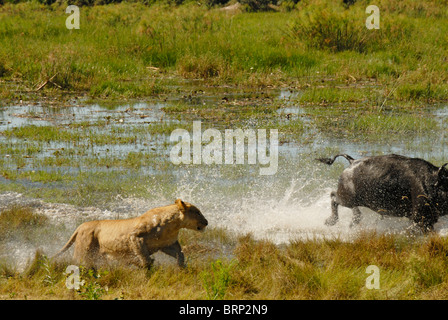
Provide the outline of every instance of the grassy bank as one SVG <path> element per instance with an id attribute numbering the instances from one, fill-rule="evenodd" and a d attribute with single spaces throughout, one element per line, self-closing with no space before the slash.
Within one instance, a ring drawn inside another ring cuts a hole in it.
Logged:
<path id="1" fill-rule="evenodd" d="M 80 8 L 80 30 L 67 30 L 64 23 L 68 16 L 65 12 L 66 5 L 55 3 L 49 6 L 31 2 L 0 5 L 0 78 L 2 82 L 0 97 L 5 100 L 27 98 L 23 90 L 34 90 L 51 78 L 56 85 L 49 83 L 38 92 L 47 95 L 58 91 L 82 93 L 98 97 L 140 97 L 173 91 L 173 85 L 183 84 L 185 79 L 201 79 L 202 84 L 252 87 L 280 86 L 303 87 L 320 84 L 331 87 L 335 83 L 354 83 L 360 86 L 366 79 L 394 89 L 390 97 L 399 100 L 443 100 L 447 98 L 446 36 L 448 27 L 446 7 L 441 2 L 431 1 L 416 5 L 411 1 L 384 0 L 377 3 L 381 13 L 381 30 L 367 30 L 365 26 L 367 1 L 358 1 L 347 9 L 341 2 L 317 1 L 302 1 L 288 9 L 280 7 L 278 12 L 246 12 L 239 10 L 230 12 L 189 3 L 177 7 L 160 4 L 148 6 L 138 3 L 124 3 Z"/>
<path id="2" fill-rule="evenodd" d="M 123 266 L 105 267 L 94 271 L 81 267 L 80 277 L 84 284 L 79 290 L 67 290 L 65 269 L 70 263 L 69 257 L 64 261 L 53 261 L 45 255 L 45 249 L 39 250 L 23 271 L 18 271 L 14 265 L 0 262 L 0 298 L 5 299 L 446 299 L 448 284 L 448 240 L 437 235 L 420 238 L 409 237 L 402 235 L 384 235 L 369 233 L 360 233 L 349 242 L 338 239 L 295 241 L 280 247 L 268 241 L 256 241 L 250 235 L 240 236 L 232 235 L 223 230 L 212 228 L 204 233 L 182 232 L 180 240 L 189 263 L 187 269 L 180 269 L 170 263 L 157 265 L 149 270 L 131 269 Z M 34 223 L 27 213 L 18 225 L 17 219 L 8 222 L 11 216 L 0 214 L 0 224 L 15 223 L 19 232 Z M 378 267 L 378 289 L 369 289 L 365 283 L 371 283 L 370 272 L 366 272 L 367 267 L 373 265 Z M 40 223 L 37 228 L 48 228 L 48 222 L 39 218 Z M 224 254 L 221 249 L 224 245 L 227 249 Z"/>

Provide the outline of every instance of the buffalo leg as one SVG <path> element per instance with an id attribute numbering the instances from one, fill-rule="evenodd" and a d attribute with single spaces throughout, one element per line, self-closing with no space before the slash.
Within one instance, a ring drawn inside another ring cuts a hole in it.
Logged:
<path id="1" fill-rule="evenodd" d="M 419 195 L 414 202 L 414 206 L 413 210 L 412 219 L 418 228 L 424 233 L 429 232 L 434 230 L 434 225 L 437 221 L 437 215 L 433 211 L 427 197 L 423 195 Z"/>
<path id="2" fill-rule="evenodd" d="M 350 224 L 350 227 L 352 227 L 360 223 L 361 219 L 361 212 L 359 208 L 357 207 L 353 207 L 352 212 L 353 212 L 353 216 L 352 220 Z"/>
<path id="3" fill-rule="evenodd" d="M 325 224 L 329 226 L 331 226 L 337 223 L 338 219 L 338 209 L 339 203 L 337 200 L 337 196 L 335 191 L 331 192 L 331 207 L 332 213 L 330 217 L 326 219 Z"/>

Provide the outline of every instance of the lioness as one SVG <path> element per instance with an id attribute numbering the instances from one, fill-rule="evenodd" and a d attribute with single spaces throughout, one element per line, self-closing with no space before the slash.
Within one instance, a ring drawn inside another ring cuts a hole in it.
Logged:
<path id="1" fill-rule="evenodd" d="M 151 255 L 159 250 L 171 256 L 176 258 L 179 266 L 184 267 L 184 255 L 178 240 L 178 233 L 181 228 L 185 228 L 202 231 L 209 223 L 197 207 L 177 198 L 175 204 L 152 209 L 140 216 L 133 218 L 118 220 L 101 220 L 85 222 L 78 227 L 63 248 L 54 257 L 61 255 L 75 242 L 73 257 L 76 263 L 80 263 L 91 266 L 103 261 L 117 260 L 135 264 L 142 267 L 150 267 L 153 262 Z"/>

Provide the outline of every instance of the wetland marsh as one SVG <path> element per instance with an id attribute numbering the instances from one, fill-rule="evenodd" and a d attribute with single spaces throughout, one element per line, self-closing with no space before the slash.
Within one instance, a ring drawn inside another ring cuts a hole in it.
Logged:
<path id="1" fill-rule="evenodd" d="M 252 233 L 256 239 L 266 239 L 278 244 L 287 243 L 294 239 L 329 235 L 334 236 L 348 235 L 349 209 L 340 227 L 329 228 L 322 224 L 329 212 L 329 192 L 335 185 L 339 174 L 346 165 L 341 161 L 336 167 L 328 168 L 314 161 L 318 156 L 343 152 L 357 158 L 367 154 L 400 153 L 424 158 L 439 164 L 447 157 L 444 151 L 447 118 L 444 106 L 427 105 L 407 110 L 399 110 L 389 106 L 379 108 L 359 106 L 355 111 L 350 105 L 326 103 L 310 107 L 303 100 L 308 92 L 289 89 L 274 89 L 263 92 L 235 93 L 227 89 L 217 94 L 206 94 L 203 89 L 195 89 L 191 93 L 167 98 L 118 103 L 86 103 L 76 100 L 60 105 L 56 102 L 46 105 L 38 104 L 3 107 L 1 124 L 2 188 L 4 192 L 4 203 L 14 202 L 14 198 L 38 201 L 55 208 L 56 203 L 73 206 L 73 211 L 83 211 L 87 206 L 100 217 L 126 217 L 141 214 L 148 208 L 172 202 L 172 197 L 179 197 L 198 204 L 213 226 L 238 234 Z M 274 175 L 265 176 L 259 175 L 258 164 L 173 164 L 169 156 L 174 143 L 169 140 L 173 130 L 181 128 L 191 131 L 194 120 L 201 120 L 204 128 L 210 127 L 221 131 L 227 128 L 277 128 L 279 132 L 278 169 Z M 403 229 L 410 225 L 406 219 L 381 219 L 372 212 L 366 214 L 361 229 L 386 231 Z M 444 234 L 447 226 L 443 217 L 435 228 Z M 86 219 L 96 215 L 87 214 Z"/>
<path id="2" fill-rule="evenodd" d="M 251 13 L 242 11 L 227 13 L 217 8 L 209 9 L 190 3 L 174 6 L 127 3 L 83 7 L 81 33 L 65 30 L 61 2 L 48 6 L 32 2 L 0 5 L 0 298 L 93 298 L 86 287 L 78 294 L 65 289 L 63 270 L 68 263 L 56 263 L 47 259 L 61 248 L 78 224 L 88 220 L 132 217 L 180 198 L 196 205 L 209 220 L 209 229 L 205 233 L 181 232 L 181 240 L 190 267 L 178 271 L 164 255 L 156 255 L 157 264 L 151 271 L 135 270 L 130 277 L 124 269 L 99 270 L 100 277 L 86 271 L 82 274 L 91 287 L 100 291 L 99 298 L 158 299 L 329 299 L 446 298 L 448 279 L 447 241 L 448 221 L 443 216 L 435 226 L 435 234 L 424 238 L 408 238 L 409 219 L 384 217 L 365 209 L 360 226 L 350 229 L 351 211 L 342 208 L 340 224 L 329 228 L 323 224 L 331 211 L 329 194 L 346 164 L 341 160 L 327 168 L 313 159 L 344 152 L 356 158 L 366 155 L 394 153 L 423 158 L 439 166 L 447 161 L 448 127 L 446 43 L 446 9 L 437 2 L 416 4 L 389 0 L 378 3 L 384 11 L 384 29 L 365 44 L 363 29 L 351 30 L 360 37 L 347 38 L 344 47 L 316 46 L 328 24 L 336 28 L 360 15 L 365 19 L 362 0 L 348 9 L 339 4 L 322 1 L 301 1 L 291 10 Z M 278 129 L 278 168 L 274 175 L 259 175 L 260 164 L 173 164 L 169 155 L 175 143 L 169 138 L 175 129 L 193 130 L 193 121 L 201 121 L 202 130 L 215 129 L 222 133 L 227 129 Z M 381 291 L 365 290 L 365 267 L 378 264 L 384 275 Z M 53 76 L 58 86 L 37 87 Z M 411 32 L 424 26 L 422 37 L 413 37 Z M 308 38 L 300 30 L 309 30 L 316 38 Z M 429 18 L 438 23 L 427 24 Z"/>

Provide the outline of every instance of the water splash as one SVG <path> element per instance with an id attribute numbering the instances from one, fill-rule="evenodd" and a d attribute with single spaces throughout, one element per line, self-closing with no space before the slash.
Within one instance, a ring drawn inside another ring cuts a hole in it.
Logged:
<path id="1" fill-rule="evenodd" d="M 211 190 L 216 186 L 198 181 L 178 184 L 174 193 L 179 197 L 198 206 L 209 221 L 210 226 L 220 227 L 238 235 L 252 234 L 255 239 L 265 239 L 277 244 L 284 244 L 296 240 L 335 238 L 348 241 L 359 232 L 367 230 L 383 233 L 401 233 L 412 225 L 407 218 L 383 217 L 367 209 L 362 209 L 363 214 L 361 224 L 353 228 L 349 227 L 352 216 L 351 209 L 340 207 L 340 220 L 335 226 L 329 227 L 323 223 L 330 214 L 330 187 L 322 188 L 310 195 L 308 188 L 313 181 L 294 178 L 282 186 L 282 193 L 267 187 L 261 189 L 255 186 L 239 193 L 239 197 L 230 197 L 225 192 L 215 193 Z M 13 260 L 18 269 L 23 268 L 38 248 L 42 249 L 50 256 L 57 252 L 67 240 L 77 225 L 84 221 L 99 219 L 120 219 L 139 215 L 152 208 L 173 203 L 173 199 L 162 192 L 154 194 L 150 199 L 117 196 L 113 206 L 114 210 L 94 207 L 79 207 L 62 203 L 49 203 L 38 199 L 28 198 L 19 193 L 7 192 L 0 195 L 0 209 L 14 203 L 35 207 L 35 212 L 48 216 L 53 225 L 62 225 L 57 232 L 44 232 L 36 238 L 25 240 L 18 238 L 3 242 L 0 247 L 0 260 Z M 435 226 L 436 231 L 443 235 L 448 235 L 448 220 L 443 216 Z M 274 194 L 281 194 L 277 198 Z"/>

